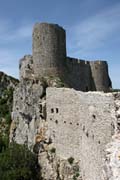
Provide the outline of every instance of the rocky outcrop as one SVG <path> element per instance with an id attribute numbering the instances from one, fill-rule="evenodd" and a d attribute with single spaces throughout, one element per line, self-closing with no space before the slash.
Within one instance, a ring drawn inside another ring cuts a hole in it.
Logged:
<path id="1" fill-rule="evenodd" d="M 41 82 L 42 81 L 27 80 L 29 81 L 22 81 L 19 85 L 14 94 L 14 100 L 12 117 L 13 121 L 12 120 L 11 131 L 11 140 L 13 140 L 17 142 L 18 143 L 23 144 L 27 143 L 29 146 L 33 148 L 33 146 L 35 143 L 37 141 L 44 140 L 45 137 L 41 137 L 43 136 L 43 132 L 42 132 L 42 136 L 40 137 L 41 130 L 43 131 L 43 126 L 45 129 L 46 120 L 45 101 L 45 91 L 44 87 Z M 38 134 L 40 139 L 41 140 L 38 140 Z"/>

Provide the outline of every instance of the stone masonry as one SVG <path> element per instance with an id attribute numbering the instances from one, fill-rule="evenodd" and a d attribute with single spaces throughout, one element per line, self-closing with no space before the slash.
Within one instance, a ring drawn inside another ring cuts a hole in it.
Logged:
<path id="1" fill-rule="evenodd" d="M 46 103 L 47 107 L 47 116 L 49 136 L 51 137 L 53 145 L 56 149 L 56 154 L 63 159 L 67 159 L 71 157 L 74 157 L 76 161 L 79 161 L 82 173 L 83 179 L 88 180 L 104 180 L 104 162 L 105 154 L 104 149 L 105 151 L 106 146 L 111 140 L 112 136 L 114 133 L 114 129 L 113 127 L 115 119 L 115 115 L 114 96 L 111 94 L 106 94 L 98 92 L 90 92 L 86 93 L 80 92 L 74 91 L 76 90 L 64 89 L 48 88 L 47 91 Z"/>

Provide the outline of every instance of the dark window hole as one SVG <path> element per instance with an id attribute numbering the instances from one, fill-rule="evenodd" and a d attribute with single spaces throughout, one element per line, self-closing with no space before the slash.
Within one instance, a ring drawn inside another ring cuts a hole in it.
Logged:
<path id="1" fill-rule="evenodd" d="M 63 122 L 66 124 L 66 121 Z"/>
<path id="2" fill-rule="evenodd" d="M 93 113 L 92 117 L 95 119 L 96 119 L 96 117 Z"/>
<path id="3" fill-rule="evenodd" d="M 54 113 L 54 109 L 52 107 L 51 112 L 52 113 Z"/>
<path id="4" fill-rule="evenodd" d="M 70 125 L 72 125 L 72 122 L 70 122 Z"/>
<path id="5" fill-rule="evenodd" d="M 86 134 L 87 138 L 89 135 L 87 131 Z"/>
<path id="6" fill-rule="evenodd" d="M 58 120 L 55 120 L 55 123 L 58 124 Z"/>
<path id="7" fill-rule="evenodd" d="M 56 113 L 60 112 L 59 111 L 57 107 L 56 109 Z"/>

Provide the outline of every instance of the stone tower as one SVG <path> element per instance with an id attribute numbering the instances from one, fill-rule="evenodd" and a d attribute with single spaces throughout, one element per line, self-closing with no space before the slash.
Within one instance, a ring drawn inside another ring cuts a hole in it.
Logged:
<path id="1" fill-rule="evenodd" d="M 41 23 L 36 23 L 33 30 L 33 48 L 32 46 L 33 52 L 33 62 L 34 72 L 36 77 L 45 76 L 54 76 L 58 74 L 62 74 L 61 71 L 63 71 L 66 57 L 66 37 L 65 30 L 61 27 L 55 24 Z"/>
<path id="2" fill-rule="evenodd" d="M 105 91 L 105 92 L 109 90 L 110 90 L 110 89 L 112 86 L 111 79 L 110 81 L 108 70 L 108 65 L 106 61 L 92 61 L 90 62 L 91 72 L 92 80 L 93 84 L 93 88 L 92 89 L 96 91 Z"/>

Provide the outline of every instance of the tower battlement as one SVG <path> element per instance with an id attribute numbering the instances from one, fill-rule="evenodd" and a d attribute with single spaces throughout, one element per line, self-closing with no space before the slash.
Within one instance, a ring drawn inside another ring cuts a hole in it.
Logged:
<path id="1" fill-rule="evenodd" d="M 32 51 L 33 55 L 31 56 L 25 56 L 20 62 L 20 78 L 30 78 L 33 73 L 36 78 L 53 76 L 54 77 L 62 77 L 69 86 L 75 89 L 85 91 L 108 91 L 111 87 L 111 83 L 108 72 L 108 66 L 106 61 L 102 61 L 98 60 L 94 61 L 89 61 L 75 58 L 67 57 L 66 52 L 66 33 L 64 29 L 58 25 L 56 24 L 40 23 L 36 23 L 33 29 L 33 34 Z"/>

